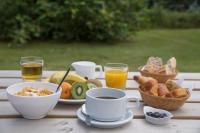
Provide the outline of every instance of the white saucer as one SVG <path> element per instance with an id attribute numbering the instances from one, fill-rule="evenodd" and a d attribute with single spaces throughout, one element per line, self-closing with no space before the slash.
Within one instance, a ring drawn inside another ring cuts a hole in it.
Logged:
<path id="1" fill-rule="evenodd" d="M 130 110 L 128 110 L 125 116 L 125 117 L 118 121 L 110 122 L 106 122 L 98 121 L 91 119 L 90 122 L 91 126 L 99 128 L 113 128 L 121 126 L 129 122 L 133 119 L 133 115 L 134 116 L 132 111 Z M 77 115 L 80 120 L 86 123 L 86 117 L 82 112 L 80 107 L 77 112 Z"/>

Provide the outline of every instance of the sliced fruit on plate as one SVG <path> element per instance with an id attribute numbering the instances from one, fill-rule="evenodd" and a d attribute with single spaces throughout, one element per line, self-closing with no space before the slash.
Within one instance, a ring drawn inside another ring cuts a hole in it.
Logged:
<path id="1" fill-rule="evenodd" d="M 97 86 L 95 87 L 102 87 L 102 85 L 101 81 L 100 81 L 96 79 L 91 79 L 87 80 L 87 83 L 91 83 L 95 85 Z"/>
<path id="2" fill-rule="evenodd" d="M 64 82 L 61 84 L 61 88 L 62 90 L 60 98 L 63 99 L 70 99 L 72 97 L 71 92 L 71 88 L 72 88 L 71 84 L 67 83 L 68 82 Z"/>
<path id="3" fill-rule="evenodd" d="M 87 83 L 88 90 L 89 89 L 97 88 L 97 86 L 95 84 L 91 83 Z"/>
<path id="4" fill-rule="evenodd" d="M 66 78 L 65 77 L 65 81 L 70 81 L 84 83 L 87 81 L 84 77 L 82 77 L 75 73 L 70 72 Z M 58 71 L 60 72 L 56 72 L 51 76 L 49 81 L 53 83 L 59 84 L 63 77 L 65 73 L 64 71 Z"/>
<path id="5" fill-rule="evenodd" d="M 72 98 L 75 99 L 85 99 L 86 95 L 86 91 L 88 90 L 87 84 L 86 83 L 82 83 L 76 82 L 72 84 L 71 95 L 72 93 Z"/>

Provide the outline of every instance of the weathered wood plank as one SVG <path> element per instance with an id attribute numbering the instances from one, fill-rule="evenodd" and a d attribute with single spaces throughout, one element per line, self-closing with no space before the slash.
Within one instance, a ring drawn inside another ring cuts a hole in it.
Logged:
<path id="1" fill-rule="evenodd" d="M 21 76 L 21 71 L 17 70 L 0 70 L 0 78 L 14 78 L 12 77 L 16 78 L 20 78 Z M 176 78 L 177 79 L 184 78 L 182 79 L 191 80 L 200 80 L 200 73 L 189 73 L 185 72 L 183 73 L 179 73 Z M 55 72 L 57 71 L 55 71 L 44 71 L 43 74 L 44 79 L 46 77 L 52 76 L 51 75 Z M 139 75 L 139 72 L 129 72 L 128 77 L 128 79 L 132 79 L 134 75 Z M 103 77 L 104 79 L 104 74 L 103 74 L 98 77 L 102 79 Z"/>
<path id="2" fill-rule="evenodd" d="M 0 128 L 1 133 L 28 133 L 40 133 L 64 133 L 68 132 L 73 133 L 100 133 L 104 132 L 115 133 L 128 133 L 132 132 L 141 133 L 147 133 L 145 132 L 152 133 L 199 133 L 199 130 L 200 120 L 171 120 L 168 125 L 158 126 L 160 125 L 153 125 L 148 123 L 143 119 L 134 119 L 129 123 L 121 127 L 120 127 L 113 129 L 102 129 L 90 127 L 86 126 L 85 124 L 81 122 L 77 119 L 69 118 L 68 119 L 62 118 L 49 118 L 38 120 L 29 120 L 18 118 L 14 118 L 16 119 L 0 119 Z"/>
<path id="3" fill-rule="evenodd" d="M 0 70 L 0 78 L 21 78 L 21 71 L 19 70 Z M 48 77 L 54 73 L 55 72 L 57 71 L 43 71 L 43 77 Z"/>
<path id="4" fill-rule="evenodd" d="M 19 78 L 0 78 L 0 89 L 5 88 L 10 85 L 21 82 L 23 82 L 23 80 Z M 193 87 L 197 89 L 197 90 L 200 89 L 200 81 L 184 81 L 182 85 L 184 87 Z M 138 88 L 138 84 L 133 80 L 127 80 L 127 82 L 126 86 L 128 89 L 132 88 L 130 89 L 134 89 Z M 105 88 L 106 85 L 105 80 L 100 80 Z"/>
<path id="5" fill-rule="evenodd" d="M 195 102 L 196 103 L 200 103 L 200 91 L 191 91 L 191 97 L 185 102 L 190 102 L 191 103 Z M 126 93 L 128 97 L 136 97 L 140 99 L 141 99 L 141 97 L 138 91 L 139 90 L 125 90 Z M 7 100 L 5 89 L 0 89 L 0 101 L 7 101 L 8 99 Z"/>
<path id="6" fill-rule="evenodd" d="M 7 101 L 8 99 L 7 100 L 6 90 L 4 89 L 0 89 L 0 101 Z"/>
<path id="7" fill-rule="evenodd" d="M 23 80 L 19 78 L 1 78 L 0 80 L 0 84 L 1 88 L 5 88 L 11 85 L 16 83 L 23 82 Z"/>
<path id="8" fill-rule="evenodd" d="M 172 112 L 174 115 L 174 119 L 200 119 L 200 115 L 199 114 L 200 110 L 199 105 L 200 107 L 200 103 L 185 103 L 185 105 L 180 109 L 176 111 L 172 111 Z M 76 113 L 77 109 L 82 105 L 72 105 L 60 104 L 59 102 L 55 108 L 55 109 L 50 112 L 47 117 L 59 118 L 66 117 L 64 118 L 72 117 L 76 117 Z M 20 115 L 11 105 L 8 101 L 1 101 L 0 104 L 0 118 L 13 118 L 20 117 Z M 141 105 L 141 106 L 138 110 L 138 108 L 134 108 L 133 111 L 135 115 L 135 118 L 144 118 L 144 113 L 143 115 L 142 107 L 144 105 Z M 134 103 L 129 103 L 132 104 L 136 104 Z"/>

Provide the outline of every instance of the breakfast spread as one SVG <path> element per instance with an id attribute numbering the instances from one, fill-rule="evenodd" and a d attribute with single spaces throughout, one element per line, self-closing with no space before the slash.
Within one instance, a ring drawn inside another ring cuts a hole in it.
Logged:
<path id="1" fill-rule="evenodd" d="M 115 122 L 120 122 L 124 120 L 131 121 L 133 117 L 133 113 L 131 109 L 127 111 L 127 108 L 131 108 L 134 106 L 126 106 L 128 101 L 135 98 L 137 105 L 139 100 L 138 98 L 132 97 L 127 98 L 125 92 L 117 89 L 124 89 L 126 86 L 126 82 L 128 74 L 128 67 L 126 64 L 118 63 L 108 63 L 104 68 L 105 74 L 106 86 L 111 88 L 99 88 L 103 86 L 100 80 L 95 79 L 96 75 L 96 71 L 97 65 L 90 62 L 83 61 L 74 63 L 73 67 L 75 67 L 76 72 L 70 72 L 70 67 L 67 72 L 63 71 L 56 72 L 46 79 L 47 82 L 55 83 L 54 86 L 58 91 L 54 92 L 48 89 L 55 90 L 50 87 L 34 88 L 28 85 L 24 85 L 25 87 L 13 94 L 15 97 L 20 96 L 25 96 L 38 97 L 38 99 L 49 98 L 45 97 L 39 98 L 39 96 L 45 96 L 52 95 L 48 97 L 50 97 L 57 93 L 57 97 L 54 98 L 56 102 L 68 101 L 76 103 L 82 100 L 87 103 L 77 113 L 77 117 L 88 124 L 88 118 L 91 121 L 98 121 L 110 123 Z M 134 80 L 139 84 L 139 91 L 141 95 L 142 101 L 149 106 L 144 107 L 144 111 L 145 119 L 149 122 L 153 124 L 165 124 L 174 116 L 166 110 L 175 110 L 182 106 L 190 95 L 189 91 L 185 88 L 183 88 L 177 83 L 170 78 L 164 82 L 159 82 L 159 77 L 155 78 L 152 76 L 134 76 Z M 173 57 L 168 60 L 166 64 L 164 64 L 162 59 L 158 57 L 150 57 L 147 62 L 146 65 L 141 68 L 142 71 L 158 75 L 168 75 L 177 74 L 176 67 L 176 59 Z M 79 70 L 89 68 L 87 67 L 92 66 L 92 72 L 88 72 L 84 73 L 85 70 L 78 73 Z M 32 118 L 31 115 L 24 118 L 32 119 L 37 119 L 45 117 L 36 115 Z M 84 75 L 90 75 L 88 76 L 82 76 Z M 55 85 L 59 83 L 59 86 Z M 116 113 L 115 110 L 119 110 Z M 105 109 L 100 109 L 103 107 Z M 91 123 L 89 121 L 89 126 Z M 83 112 L 87 109 L 87 111 Z M 100 89 L 93 89 L 98 88 Z"/>
<path id="2" fill-rule="evenodd" d="M 95 79 L 87 79 L 75 73 L 71 72 L 70 72 L 65 79 L 61 86 L 62 90 L 60 99 L 61 98 L 62 99 L 85 99 L 86 95 L 86 91 L 90 89 L 101 87 L 102 87 L 102 83 L 99 80 Z M 47 80 L 50 82 L 54 83 L 59 84 L 63 77 L 65 73 L 64 71 L 59 71 L 61 72 L 56 72 Z"/>
<path id="3" fill-rule="evenodd" d="M 154 96 L 166 97 L 171 98 L 177 98 L 184 97 L 188 95 L 188 92 L 186 88 L 184 88 L 180 87 L 177 83 L 171 80 L 169 80 L 165 83 L 158 83 L 156 79 L 149 77 L 138 76 L 134 76 L 134 80 L 141 86 L 139 88 L 144 92 Z"/>
<path id="4" fill-rule="evenodd" d="M 26 87 L 24 88 L 20 91 L 16 92 L 15 95 L 22 96 L 31 96 L 35 97 L 40 96 L 45 96 L 53 94 L 53 91 L 50 90 L 46 88 L 36 88 L 30 87 Z"/>
<path id="5" fill-rule="evenodd" d="M 174 57 L 170 58 L 165 65 L 164 63 L 163 65 L 163 60 L 161 58 L 157 57 L 149 57 L 148 62 L 147 60 L 146 66 L 145 64 L 142 68 L 142 71 L 145 71 L 150 73 L 159 74 L 166 74 L 164 75 L 176 74 L 176 58 Z"/>

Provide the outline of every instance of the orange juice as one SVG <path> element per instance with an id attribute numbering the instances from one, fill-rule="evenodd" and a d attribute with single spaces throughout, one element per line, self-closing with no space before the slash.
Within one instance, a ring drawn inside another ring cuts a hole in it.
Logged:
<path id="1" fill-rule="evenodd" d="M 107 70 L 105 73 L 106 84 L 108 88 L 109 87 L 114 88 L 125 89 L 126 85 L 127 75 L 128 72 L 125 70 Z"/>

